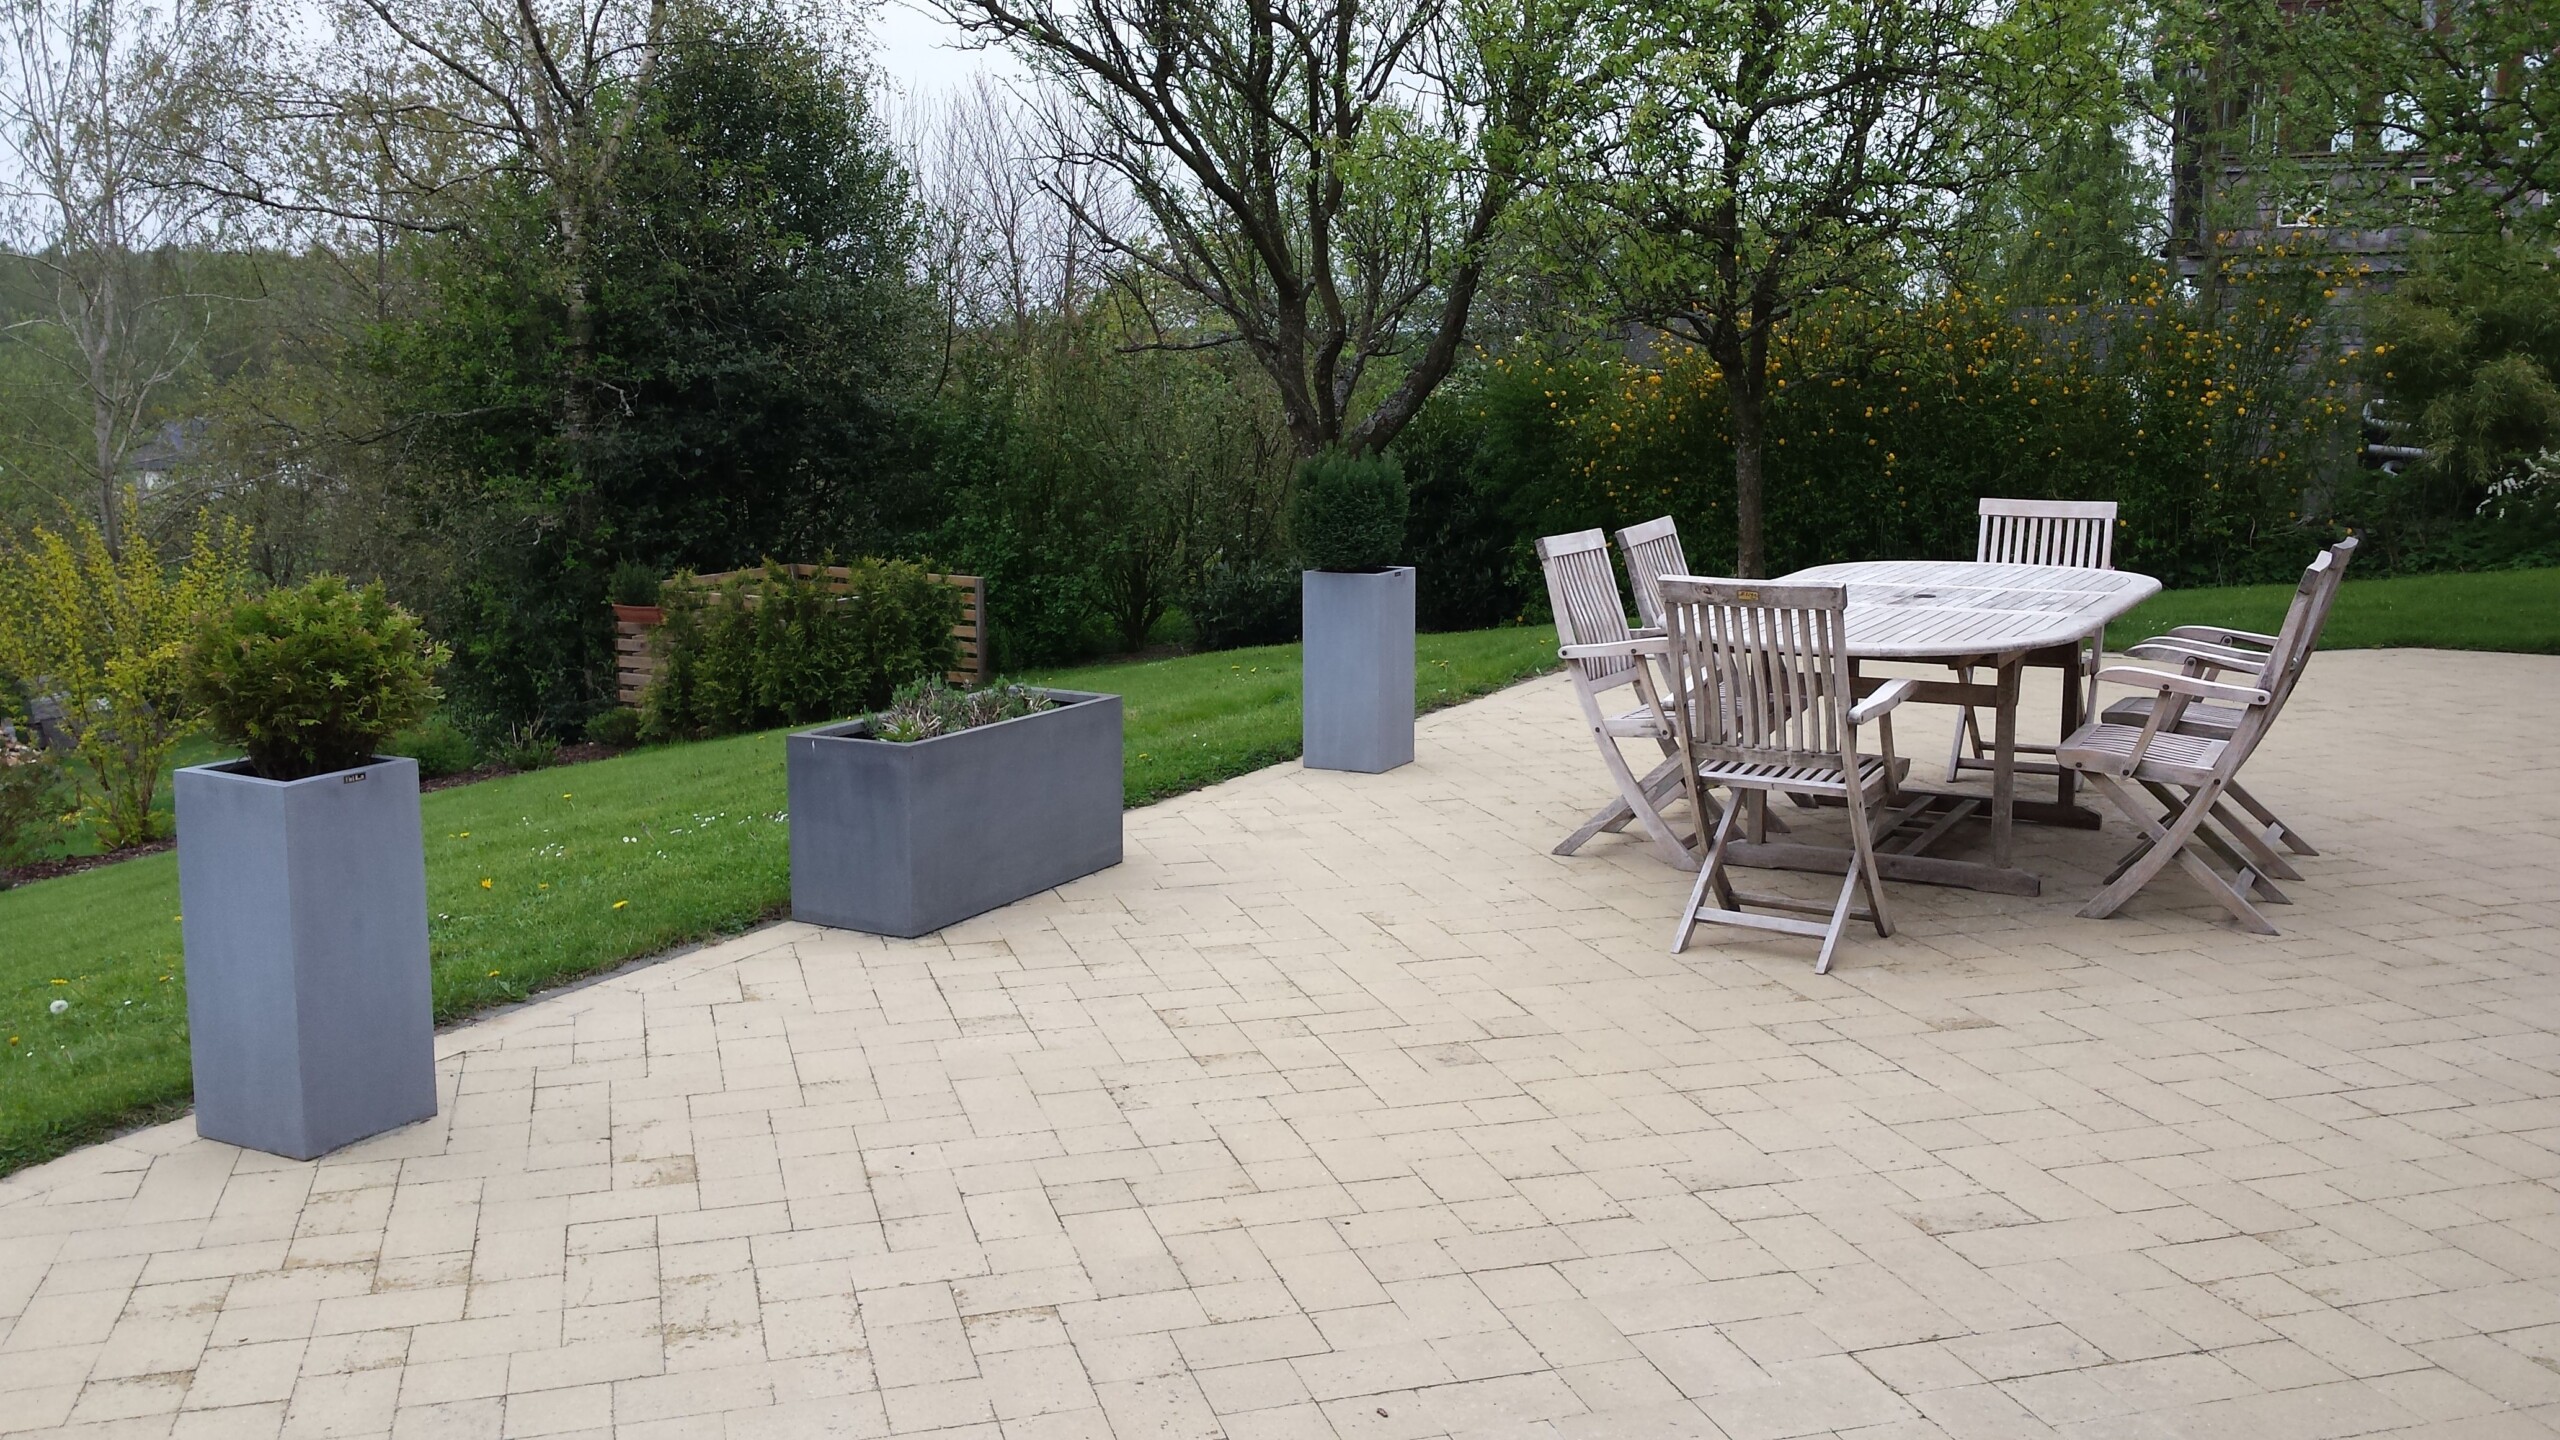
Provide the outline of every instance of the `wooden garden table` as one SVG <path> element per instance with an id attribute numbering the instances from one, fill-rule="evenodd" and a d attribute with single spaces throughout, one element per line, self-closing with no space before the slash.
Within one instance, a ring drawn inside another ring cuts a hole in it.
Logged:
<path id="1" fill-rule="evenodd" d="M 2052 801 L 2018 798 L 2017 719 L 2021 671 L 2030 659 L 2060 661 L 2107 624 L 2162 589 L 2157 579 L 2131 572 L 2042 565 L 1951 561 L 1874 561 L 1817 566 L 1783 577 L 1784 582 L 1846 586 L 1846 645 L 1853 661 L 1919 661 L 1992 670 L 1992 683 L 1955 678 L 1917 683 L 1912 700 L 1991 709 L 1995 719 L 1990 792 L 1947 785 L 1907 784 L 1898 828 L 1878 856 L 1885 877 L 2023 895 L 2040 893 L 2040 877 L 2013 864 L 2013 825 L 2017 819 L 2095 829 L 2101 817 L 2076 801 L 2069 772 L 2058 772 Z M 1838 871 L 1841 851 L 1766 842 L 1736 847 L 1737 864 Z M 1929 855 L 1962 820 L 1987 816 L 1991 851 L 1988 863 Z M 2082 723 L 2085 679 L 2075 660 L 2064 671 L 2061 730 L 2066 737 Z M 1884 681 L 1859 678 L 1861 695 Z"/>

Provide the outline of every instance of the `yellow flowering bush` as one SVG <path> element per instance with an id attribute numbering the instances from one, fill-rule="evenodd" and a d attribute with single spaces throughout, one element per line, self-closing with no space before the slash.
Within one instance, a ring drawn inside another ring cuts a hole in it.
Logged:
<path id="1" fill-rule="evenodd" d="M 249 588 L 248 533 L 235 522 L 198 527 L 185 560 L 171 567 L 143 539 L 137 513 L 121 529 L 130 538 L 120 552 L 110 549 L 97 526 L 83 517 L 61 532 L 37 525 L 27 540 L 0 556 L 0 672 L 37 692 L 61 696 L 66 726 L 87 772 L 80 780 L 97 810 L 100 839 L 111 850 L 162 838 L 167 822 L 151 808 L 159 774 L 197 719 L 181 684 L 180 661 L 197 616 L 229 603 Z"/>
<path id="2" fill-rule="evenodd" d="M 2226 276 L 2213 301 L 2183 292 L 2159 275 L 2131 277 L 2128 299 L 2109 305 L 2032 305 L 1962 292 L 1891 303 L 1840 301 L 1796 321 L 1773 346 L 1766 537 L 1773 573 L 1838 559 L 1972 554 L 1978 497 L 2113 498 L 2122 506 L 2117 562 L 2183 585 L 2262 578 L 2300 561 L 2315 496 L 2352 441 L 2348 382 L 2328 352 L 2314 270 L 2274 264 Z M 1720 376 L 1704 354 L 1673 345 L 1645 355 L 1551 355 L 1525 350 L 1487 359 L 1451 398 L 1480 428 L 1479 458 L 1528 532 L 1548 533 L 1671 513 L 1680 519 L 1693 565 L 1722 570 L 1733 556 L 1732 455 Z"/>

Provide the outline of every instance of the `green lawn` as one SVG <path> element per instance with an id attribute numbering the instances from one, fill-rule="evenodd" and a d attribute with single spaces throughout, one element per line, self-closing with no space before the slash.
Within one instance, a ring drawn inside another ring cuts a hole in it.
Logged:
<path id="1" fill-rule="evenodd" d="M 2323 634 L 2322 649 L 2410 647 L 2560 653 L 2560 568 L 2346 580 Z M 2165 592 L 2111 625 L 2107 643 L 2117 649 L 2182 624 L 2216 624 L 2271 634 L 2280 625 L 2295 588 L 2289 584 Z"/>
<path id="2" fill-rule="evenodd" d="M 678 944 L 740 929 L 778 911 L 788 895 L 783 755 L 777 732 L 646 750 L 581 766 L 510 776 L 424 797 L 436 1012 L 446 1020 Z M 184 1106 L 189 1084 L 175 856 L 165 853 L 0 893 L 0 1021 L 9 1039 L 0 1074 L 0 1174 Z M 1284 646 L 1079 669 L 1036 677 L 1043 683 L 1114 691 L 1125 696 L 1128 802 L 1135 806 L 1293 757 L 1298 752 L 1298 647 Z M 1417 700 L 1427 709 L 1486 692 L 1552 667 L 1554 632 L 1537 626 L 1420 637 Z"/>

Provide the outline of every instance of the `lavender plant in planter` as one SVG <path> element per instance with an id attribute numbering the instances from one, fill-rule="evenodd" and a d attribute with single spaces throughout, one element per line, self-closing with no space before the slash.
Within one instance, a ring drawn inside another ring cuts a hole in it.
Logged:
<path id="1" fill-rule="evenodd" d="M 436 1113 L 426 896 L 416 762 L 376 753 L 388 736 L 420 720 L 437 698 L 430 677 L 443 652 L 374 585 L 358 591 L 328 577 L 246 601 L 204 623 L 185 657 L 189 692 L 219 734 L 243 746 L 247 758 L 178 770 L 174 787 L 197 1130 L 207 1138 L 304 1160 Z"/>
<path id="2" fill-rule="evenodd" d="M 1302 731 L 1304 764 L 1309 768 L 1375 773 L 1407 764 L 1414 758 L 1415 570 L 1392 562 L 1402 551 L 1408 499 L 1400 468 L 1392 458 L 1328 454 L 1306 461 L 1298 475 L 1291 511 L 1292 531 L 1303 559 Z"/>
<path id="3" fill-rule="evenodd" d="M 1000 686 L 974 692 L 950 691 L 937 681 L 903 691 L 887 712 L 788 736 L 787 753 L 793 916 L 800 921 L 902 937 L 919 936 L 1121 862 L 1122 854 L 1122 704 L 1119 695 Z"/>

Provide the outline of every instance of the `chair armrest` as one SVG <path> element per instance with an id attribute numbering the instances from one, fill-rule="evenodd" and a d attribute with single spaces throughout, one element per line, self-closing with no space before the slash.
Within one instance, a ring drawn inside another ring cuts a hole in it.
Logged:
<path id="1" fill-rule="evenodd" d="M 1907 678 L 1895 678 L 1887 681 L 1848 710 L 1846 718 L 1852 727 L 1862 725 L 1889 712 L 1910 697 L 1918 682 Z"/>
<path id="2" fill-rule="evenodd" d="M 2191 626 L 2174 627 L 2167 637 L 2199 641 L 2218 646 L 2248 645 L 2263 650 L 2272 648 L 2276 641 L 2275 636 L 2221 627 Z"/>
<path id="3" fill-rule="evenodd" d="M 2175 637 L 2156 637 L 2131 646 L 2125 653 L 2134 658 L 2184 662 L 2193 661 L 2211 670 L 2233 670 L 2255 675 L 2263 669 L 2267 656 L 2260 652 L 2246 651 Z"/>
<path id="4" fill-rule="evenodd" d="M 2174 692 L 2194 699 L 2248 706 L 2259 706 L 2270 703 L 2270 692 L 2260 688 L 2229 684 L 2181 674 L 2131 666 L 2112 666 L 2098 671 L 2097 680 L 2165 693 Z"/>
<path id="5" fill-rule="evenodd" d="M 1664 627 L 1656 626 L 1635 627 L 1630 633 L 1634 638 L 1645 639 L 1650 638 L 1654 639 L 1667 638 L 1667 632 Z"/>
<path id="6" fill-rule="evenodd" d="M 1627 640 L 1566 645 L 1560 646 L 1558 651 L 1559 659 L 1571 660 L 1667 653 L 1667 640 L 1660 635 L 1631 637 Z"/>

